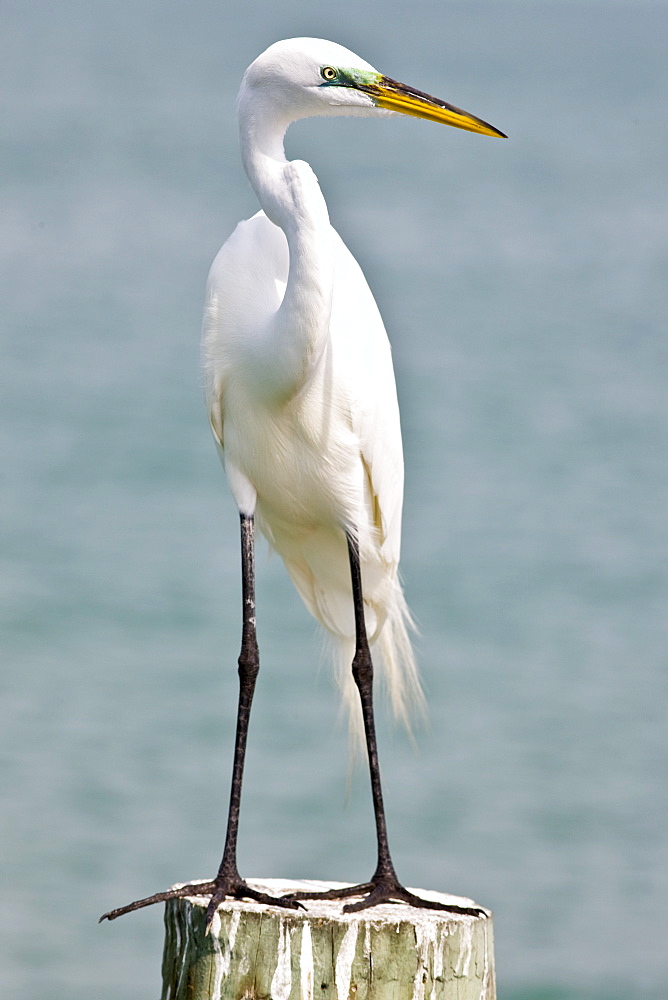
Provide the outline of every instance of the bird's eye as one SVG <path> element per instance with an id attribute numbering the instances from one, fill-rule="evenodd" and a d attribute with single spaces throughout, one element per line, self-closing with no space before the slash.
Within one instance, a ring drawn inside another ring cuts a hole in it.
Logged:
<path id="1" fill-rule="evenodd" d="M 321 74 L 324 80 L 328 82 L 332 81 L 336 78 L 338 74 L 336 69 L 330 66 L 326 66 L 321 69 Z"/>

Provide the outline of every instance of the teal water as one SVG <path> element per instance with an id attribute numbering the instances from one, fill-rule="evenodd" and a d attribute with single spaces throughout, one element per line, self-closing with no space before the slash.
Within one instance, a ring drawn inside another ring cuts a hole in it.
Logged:
<path id="1" fill-rule="evenodd" d="M 343 42 L 388 73 L 477 113 L 511 135 L 505 144 L 415 121 L 312 121 L 289 133 L 289 153 L 310 160 L 320 178 L 335 224 L 362 263 L 382 309 L 393 344 L 403 415 L 407 471 L 403 571 L 408 598 L 421 625 L 420 652 L 432 727 L 419 735 L 417 752 L 384 719 L 381 752 L 395 861 L 405 882 L 470 895 L 494 909 L 499 995 L 507 1000 L 662 1000 L 668 993 L 666 726 L 668 435 L 666 312 L 667 237 L 665 112 L 667 9 L 660 3 L 351 3 L 291 2 L 263 7 L 200 2 L 5 4 L 2 31 L 2 388 L 0 399 L 2 490 L 2 860 L 0 993 L 5 997 L 78 1000 L 95 995 L 135 1000 L 159 993 L 161 915 L 156 908 L 98 928 L 101 911 L 179 880 L 211 874 L 220 858 L 231 754 L 239 620 L 237 523 L 203 415 L 198 372 L 200 305 L 208 263 L 237 220 L 256 211 L 238 160 L 232 101 L 245 65 L 275 38 L 314 33 Z M 373 863 L 372 819 L 365 774 L 356 774 L 346 803 L 346 744 L 316 630 L 288 584 L 279 561 L 259 555 L 258 611 L 263 662 L 252 726 L 240 842 L 242 872 L 280 877 L 364 879 Z"/>

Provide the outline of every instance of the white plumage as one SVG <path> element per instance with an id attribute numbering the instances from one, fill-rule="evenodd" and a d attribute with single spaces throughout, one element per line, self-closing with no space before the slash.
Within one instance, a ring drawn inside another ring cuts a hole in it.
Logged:
<path id="1" fill-rule="evenodd" d="M 207 406 L 232 491 L 242 514 L 251 515 L 280 556 L 308 609 L 338 641 L 337 673 L 354 730 L 361 734 L 357 692 L 350 671 L 355 635 L 346 531 L 358 539 L 367 632 L 377 650 L 395 713 L 408 722 L 408 708 L 423 701 L 408 631 L 411 621 L 398 577 L 403 489 L 403 461 L 399 415 L 390 347 L 380 314 L 359 265 L 330 224 L 327 207 L 315 175 L 307 162 L 286 160 L 282 139 L 291 121 L 315 115 L 374 115 L 400 112 L 426 117 L 487 134 L 501 134 L 477 118 L 381 76 L 371 65 L 340 45 L 319 39 L 300 38 L 274 43 L 248 67 L 237 98 L 242 162 L 263 210 L 238 226 L 219 253 L 210 272 L 206 298 L 203 345 Z"/>
<path id="2" fill-rule="evenodd" d="M 361 722 L 358 695 L 350 672 L 355 634 L 346 530 L 355 534 L 359 542 L 367 630 L 378 651 L 395 712 L 405 719 L 409 703 L 420 703 L 421 694 L 407 629 L 410 619 L 398 578 L 403 487 L 403 463 L 399 415 L 390 347 L 380 314 L 360 267 L 329 222 L 326 205 L 313 170 L 303 161 L 286 162 L 281 144 L 288 118 L 265 117 L 254 108 L 268 98 L 254 81 L 274 74 L 271 102 L 282 103 L 275 91 L 280 67 L 285 65 L 285 43 L 276 43 L 251 66 L 243 81 L 239 101 L 243 157 L 252 185 L 274 221 L 263 211 L 238 226 L 211 266 L 206 297 L 203 348 L 208 410 L 233 494 L 242 513 L 255 514 L 258 526 L 279 554 L 308 609 L 338 641 L 337 674 L 352 719 Z M 304 52 L 299 71 L 301 78 L 311 78 L 319 101 L 322 64 L 355 65 L 353 54 L 331 43 L 300 40 Z M 334 105 L 305 100 L 288 117 L 319 113 L 379 113 L 364 94 L 351 90 L 360 102 Z M 309 54 L 321 46 L 316 64 Z M 289 64 L 296 73 L 294 52 Z M 251 114 L 252 126 L 242 119 Z"/>

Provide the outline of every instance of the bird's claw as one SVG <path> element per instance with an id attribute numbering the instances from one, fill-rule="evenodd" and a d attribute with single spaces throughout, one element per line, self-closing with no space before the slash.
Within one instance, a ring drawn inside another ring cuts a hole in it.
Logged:
<path id="1" fill-rule="evenodd" d="M 348 913 L 356 912 L 385 903 L 402 903 L 418 908 L 424 908 L 478 917 L 482 916 L 487 917 L 489 913 L 484 909 L 475 905 L 470 907 L 425 899 L 410 892 L 394 878 L 383 878 L 376 881 L 319 892 L 298 891 L 282 898 L 298 900 L 302 899 L 325 900 L 343 899 L 358 896 L 364 897 L 357 902 L 346 904 L 342 911 Z"/>
<path id="2" fill-rule="evenodd" d="M 224 879 L 207 882 L 188 884 L 138 900 L 119 908 L 104 913 L 100 918 L 99 922 L 106 920 L 112 921 L 125 914 L 157 903 L 192 896 L 211 896 L 206 913 L 206 932 L 209 932 L 214 916 L 219 906 L 226 898 L 247 899 L 285 909 L 305 909 L 298 900 L 287 897 L 275 897 L 251 888 L 242 878 L 232 880 Z"/>

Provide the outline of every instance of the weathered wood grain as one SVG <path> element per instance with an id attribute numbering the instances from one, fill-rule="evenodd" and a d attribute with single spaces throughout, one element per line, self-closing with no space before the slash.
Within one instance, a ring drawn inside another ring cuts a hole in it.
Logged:
<path id="1" fill-rule="evenodd" d="M 284 910 L 247 901 L 227 901 L 216 914 L 210 935 L 205 935 L 205 913 L 208 896 L 174 900 L 166 904 L 162 1000 L 404 1000 L 496 1000 L 491 915 L 477 917 L 413 908 L 403 905 L 384 905 L 354 914 L 343 914 L 341 901 L 305 900 L 305 911 Z M 276 896 L 301 889 L 329 889 L 338 884 L 273 880 L 249 880 L 253 886 Z M 472 901 L 416 889 L 424 897 L 467 906 Z"/>

